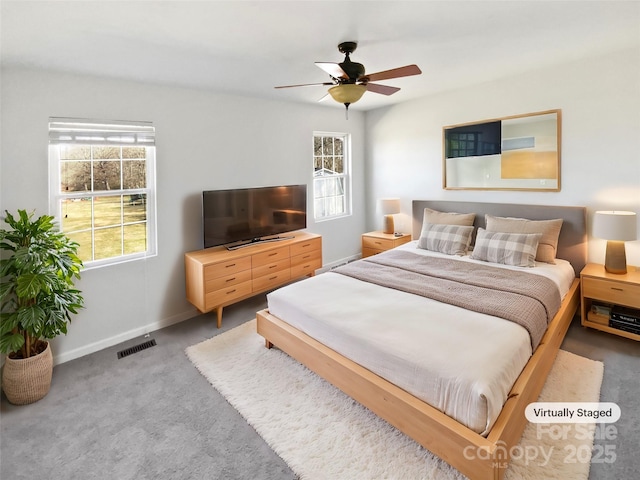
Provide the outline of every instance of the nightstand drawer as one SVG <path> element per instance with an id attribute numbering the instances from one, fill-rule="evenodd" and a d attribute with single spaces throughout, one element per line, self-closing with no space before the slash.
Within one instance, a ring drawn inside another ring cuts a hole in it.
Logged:
<path id="1" fill-rule="evenodd" d="M 394 239 L 373 238 L 366 236 L 362 236 L 362 249 L 367 248 L 379 250 L 386 250 L 394 248 L 395 244 Z"/>
<path id="2" fill-rule="evenodd" d="M 618 304 L 638 308 L 640 308 L 640 285 L 634 285 L 626 283 L 609 280 L 604 280 L 586 277 L 582 277 L 582 282 L 583 296 L 600 300 L 610 303 Z"/>

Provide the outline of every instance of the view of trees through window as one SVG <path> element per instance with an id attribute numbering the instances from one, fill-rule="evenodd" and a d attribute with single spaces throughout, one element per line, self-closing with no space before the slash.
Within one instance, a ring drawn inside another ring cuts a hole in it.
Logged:
<path id="1" fill-rule="evenodd" d="M 347 144 L 348 136 L 344 134 L 325 134 L 315 133 L 314 138 L 314 217 L 319 220 L 347 214 L 349 209 L 347 192 L 348 186 L 348 151 Z"/>
<path id="2" fill-rule="evenodd" d="M 61 202 L 60 221 L 62 230 L 73 240 L 80 244 L 79 255 L 84 262 L 88 262 L 139 253 L 147 251 L 147 175 L 148 147 L 132 146 L 58 145 Z"/>

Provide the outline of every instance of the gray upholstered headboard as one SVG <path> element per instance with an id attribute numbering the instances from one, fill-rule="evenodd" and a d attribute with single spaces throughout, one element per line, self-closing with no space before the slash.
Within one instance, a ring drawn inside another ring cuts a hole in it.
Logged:
<path id="1" fill-rule="evenodd" d="M 420 235 L 425 207 L 444 212 L 476 213 L 475 227 L 485 227 L 485 214 L 497 216 L 526 218 L 532 220 L 542 220 L 562 218 L 563 222 L 559 238 L 557 256 L 570 262 L 574 268 L 577 277 L 586 263 L 587 257 L 586 209 L 582 207 L 560 206 L 526 205 L 446 201 L 414 200 L 412 204 L 412 210 L 413 224 L 412 235 L 414 239 L 418 239 Z"/>

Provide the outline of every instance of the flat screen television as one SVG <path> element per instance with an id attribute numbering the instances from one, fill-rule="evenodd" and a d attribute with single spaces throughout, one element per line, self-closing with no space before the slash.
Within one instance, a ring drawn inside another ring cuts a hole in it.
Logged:
<path id="1" fill-rule="evenodd" d="M 203 217 L 204 248 L 225 245 L 231 249 L 262 241 L 275 241 L 283 238 L 278 235 L 306 228 L 307 185 L 287 185 L 280 186 L 204 191 L 202 199 Z"/>

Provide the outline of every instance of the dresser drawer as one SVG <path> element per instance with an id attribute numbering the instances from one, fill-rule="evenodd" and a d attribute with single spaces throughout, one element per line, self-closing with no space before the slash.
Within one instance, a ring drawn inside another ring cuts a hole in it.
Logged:
<path id="1" fill-rule="evenodd" d="M 285 258 L 278 261 L 253 268 L 252 273 L 252 278 L 256 279 L 257 278 L 284 270 L 290 268 L 291 262 L 289 258 Z"/>
<path id="2" fill-rule="evenodd" d="M 640 308 L 640 285 L 635 285 L 609 280 L 604 280 L 587 277 L 582 277 L 582 296 L 600 300 L 607 302 L 636 308 Z"/>
<path id="3" fill-rule="evenodd" d="M 302 264 L 307 263 L 313 260 L 321 260 L 321 250 L 313 250 L 312 251 L 308 251 L 291 257 L 291 267 Z"/>
<path id="4" fill-rule="evenodd" d="M 291 278 L 296 278 L 301 277 L 312 274 L 318 269 L 322 267 L 322 262 L 320 258 L 309 255 L 312 257 L 305 261 L 304 261 L 291 266 Z"/>
<path id="5" fill-rule="evenodd" d="M 290 246 L 290 253 L 293 258 L 300 255 L 307 254 L 312 251 L 316 252 L 321 250 L 322 246 L 321 242 L 321 238 L 315 238 L 303 242 L 299 242 L 294 244 Z"/>
<path id="6" fill-rule="evenodd" d="M 291 279 L 290 269 L 286 269 L 281 271 L 255 278 L 254 277 L 252 285 L 254 291 L 262 291 L 271 289 L 281 285 L 287 282 Z"/>
<path id="7" fill-rule="evenodd" d="M 224 277 L 242 271 L 251 269 L 251 259 L 249 256 L 243 257 L 232 260 L 206 265 L 204 268 L 204 278 L 205 282 L 217 278 Z"/>
<path id="8" fill-rule="evenodd" d="M 362 248 L 364 249 L 387 250 L 394 248 L 396 242 L 392 239 L 374 238 L 373 237 L 363 236 L 362 239 Z"/>
<path id="9" fill-rule="evenodd" d="M 260 253 L 252 255 L 251 260 L 253 269 L 265 265 L 270 264 L 283 259 L 287 259 L 290 257 L 289 248 L 288 246 L 285 246 Z"/>
<path id="10" fill-rule="evenodd" d="M 205 286 L 205 292 L 208 293 L 245 282 L 250 282 L 252 274 L 250 269 L 241 271 L 237 272 L 221 277 L 211 279 L 206 281 Z"/>
<path id="11" fill-rule="evenodd" d="M 207 310 L 211 310 L 217 306 L 225 304 L 234 300 L 251 294 L 252 290 L 252 281 L 247 281 L 242 283 L 208 293 L 206 295 L 206 306 Z"/>

